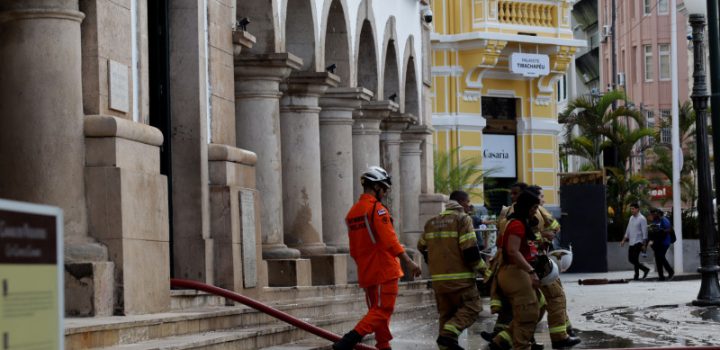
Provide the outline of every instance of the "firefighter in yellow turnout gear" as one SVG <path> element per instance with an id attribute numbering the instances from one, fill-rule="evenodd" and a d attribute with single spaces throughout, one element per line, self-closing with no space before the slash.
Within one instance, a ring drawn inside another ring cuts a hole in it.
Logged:
<path id="1" fill-rule="evenodd" d="M 457 341 L 460 334 L 476 321 L 482 309 L 480 295 L 477 289 L 475 279 L 476 273 L 485 268 L 485 263 L 480 254 L 471 218 L 466 212 L 469 208 L 469 195 L 461 191 L 456 191 L 451 194 L 447 209 L 426 223 L 424 233 L 419 240 L 417 247 L 424 257 L 429 267 L 439 315 L 439 336 L 436 341 L 441 350 L 462 350 Z"/>
<path id="2" fill-rule="evenodd" d="M 567 306 L 565 294 L 559 278 L 549 284 L 539 286 L 542 293 L 540 320 L 546 310 L 548 315 L 548 324 L 551 341 L 554 349 L 571 347 L 580 343 L 580 339 L 575 337 L 567 313 Z M 540 253 L 546 253 L 554 236 L 560 230 L 560 225 L 542 205 L 544 200 L 541 188 L 537 186 L 528 186 L 522 182 L 511 186 L 511 198 L 515 201 L 519 193 L 526 189 L 540 198 L 541 204 L 535 214 L 536 224 L 532 229 L 536 237 L 536 244 Z M 512 319 L 512 309 L 507 301 L 497 290 L 497 284 L 493 282 L 491 290 L 491 311 L 499 314 L 492 332 L 481 332 L 481 337 L 490 342 L 498 333 L 505 341 L 507 347 L 511 342 L 506 330 Z M 498 223 L 501 237 L 507 224 L 507 218 L 514 212 L 514 206 L 503 208 Z M 542 345 L 533 343 L 531 348 L 536 350 L 543 349 Z M 486 280 L 490 280 L 493 264 L 486 274 Z M 495 260 L 500 264 L 502 257 L 499 253 Z"/>

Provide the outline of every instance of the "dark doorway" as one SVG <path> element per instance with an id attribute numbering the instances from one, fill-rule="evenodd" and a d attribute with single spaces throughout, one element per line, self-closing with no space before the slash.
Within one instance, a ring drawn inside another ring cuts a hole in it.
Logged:
<path id="1" fill-rule="evenodd" d="M 483 132 L 497 134 L 516 134 L 517 128 L 517 123 L 516 119 L 519 114 L 519 109 L 520 99 L 514 98 L 495 97 L 487 96 L 482 96 L 481 103 L 482 116 L 486 119 L 487 124 Z"/>
<path id="2" fill-rule="evenodd" d="M 169 74 L 169 15 L 168 0 L 147 0 L 148 15 L 149 87 L 149 121 L 150 125 L 159 129 L 164 137 L 163 143 L 160 154 L 160 162 L 161 174 L 166 176 L 168 183 L 168 203 L 170 254 L 170 268 L 171 276 L 174 276 L 173 265 L 173 233 L 172 183 L 171 152 L 171 125 Z"/>
<path id="3" fill-rule="evenodd" d="M 604 184 L 569 184 L 560 186 L 560 203 L 562 208 L 560 243 L 564 249 L 572 246 L 573 256 L 573 262 L 568 272 L 608 272 L 607 255 L 607 218 L 606 189 Z"/>

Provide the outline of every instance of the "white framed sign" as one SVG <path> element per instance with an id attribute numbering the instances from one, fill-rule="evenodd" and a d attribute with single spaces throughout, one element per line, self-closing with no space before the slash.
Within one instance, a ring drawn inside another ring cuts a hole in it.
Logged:
<path id="1" fill-rule="evenodd" d="M 483 170 L 489 172 L 487 177 L 492 178 L 517 178 L 516 163 L 516 135 L 483 134 Z"/>
<path id="2" fill-rule="evenodd" d="M 535 77 L 548 75 L 550 73 L 549 64 L 549 56 L 540 54 L 516 53 L 512 53 L 510 57 L 510 71 L 513 73 L 520 74 L 527 77 Z"/>
<path id="3" fill-rule="evenodd" d="M 63 220 L 62 209 L 55 207 L 0 199 L 0 348 L 5 349 L 64 349 L 64 332 L 63 319 L 64 315 Z"/>

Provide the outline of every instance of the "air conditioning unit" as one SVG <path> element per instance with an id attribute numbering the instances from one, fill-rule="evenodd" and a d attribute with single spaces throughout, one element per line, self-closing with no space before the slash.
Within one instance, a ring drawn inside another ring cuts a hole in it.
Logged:
<path id="1" fill-rule="evenodd" d="M 620 72 L 618 73 L 617 74 L 617 82 L 618 86 L 625 86 L 625 74 L 624 72 Z"/>
<path id="2" fill-rule="evenodd" d="M 611 25 L 603 25 L 602 29 L 602 33 L 603 39 L 612 35 L 612 29 Z"/>

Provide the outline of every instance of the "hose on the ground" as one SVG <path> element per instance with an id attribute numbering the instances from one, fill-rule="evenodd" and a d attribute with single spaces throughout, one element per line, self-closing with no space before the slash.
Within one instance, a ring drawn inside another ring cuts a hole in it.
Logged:
<path id="1" fill-rule="evenodd" d="M 223 297 L 238 302 L 269 315 L 296 327 L 328 340 L 332 342 L 336 342 L 341 339 L 341 336 L 296 318 L 291 315 L 260 302 L 232 291 L 195 281 L 180 279 L 171 279 L 171 286 L 179 288 L 188 288 L 202 291 Z M 355 346 L 355 350 L 378 350 L 374 347 L 360 343 Z"/>

